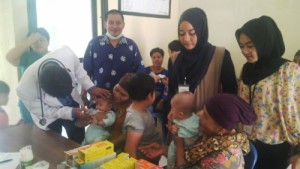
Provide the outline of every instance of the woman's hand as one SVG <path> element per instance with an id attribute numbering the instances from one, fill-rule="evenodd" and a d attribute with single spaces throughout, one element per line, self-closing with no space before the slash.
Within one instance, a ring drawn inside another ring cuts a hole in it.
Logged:
<path id="1" fill-rule="evenodd" d="M 102 120 L 107 118 L 107 114 L 105 113 L 97 113 L 93 115 L 92 114 L 93 118 L 95 118 L 97 122 L 102 121 Z"/>
<path id="2" fill-rule="evenodd" d="M 295 155 L 291 157 L 290 162 L 292 166 L 292 169 L 299 169 L 300 167 L 300 154 L 296 155 Z"/>
<path id="3" fill-rule="evenodd" d="M 177 166 L 181 166 L 185 164 L 184 153 L 184 139 L 177 136 L 178 135 L 173 135 L 172 137 L 174 141 L 174 143 L 176 146 L 176 164 Z"/>
<path id="4" fill-rule="evenodd" d="M 166 126 L 167 127 L 169 132 L 174 135 L 177 135 L 178 129 L 178 128 L 174 123 L 173 125 L 173 121 L 172 123 L 173 118 L 171 111 L 168 115 L 168 122 Z"/>
<path id="5" fill-rule="evenodd" d="M 97 97 L 108 98 L 112 97 L 111 96 L 111 95 L 110 91 L 106 90 L 107 89 L 103 89 L 96 87 L 92 89 L 91 93 L 90 93 L 92 98 L 93 98 L 95 101 Z"/>
<path id="6" fill-rule="evenodd" d="M 143 147 L 140 147 L 139 150 L 143 153 L 149 158 L 155 158 L 160 156 L 164 154 L 167 154 L 167 151 L 168 147 L 157 143 L 152 143 L 148 145 Z"/>

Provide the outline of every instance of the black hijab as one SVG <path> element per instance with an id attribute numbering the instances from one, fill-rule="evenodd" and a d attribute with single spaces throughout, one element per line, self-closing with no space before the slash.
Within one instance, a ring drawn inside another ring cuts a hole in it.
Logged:
<path id="1" fill-rule="evenodd" d="M 180 18 L 178 25 L 178 30 L 179 32 L 179 27 L 182 22 L 185 21 L 189 22 L 193 27 L 196 33 L 197 39 L 197 43 L 194 49 L 190 50 L 185 49 L 182 45 L 181 53 L 178 56 L 174 64 L 173 72 L 174 74 L 174 78 L 175 88 L 179 84 L 183 84 L 186 76 L 186 81 L 190 86 L 190 91 L 193 92 L 196 87 L 205 75 L 214 53 L 215 47 L 211 45 L 208 41 L 208 29 L 207 18 L 205 13 L 202 9 L 198 8 L 191 8 L 185 11 L 184 11 Z"/>
<path id="2" fill-rule="evenodd" d="M 272 74 L 276 72 L 282 64 L 284 64 L 288 60 L 281 58 L 285 51 L 285 47 L 282 35 L 274 20 L 267 16 L 261 16 L 260 18 L 256 18 L 251 20 L 244 24 L 241 28 L 236 31 L 235 35 L 238 42 L 241 34 L 243 33 L 251 39 L 253 43 L 256 48 L 258 57 L 258 61 L 254 63 L 245 63 L 242 70 L 241 78 L 245 84 L 250 85 L 255 84 L 259 81 Z"/>

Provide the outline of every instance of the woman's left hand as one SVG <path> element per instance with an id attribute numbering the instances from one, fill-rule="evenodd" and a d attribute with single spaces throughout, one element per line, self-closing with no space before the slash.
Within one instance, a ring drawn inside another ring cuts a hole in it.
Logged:
<path id="1" fill-rule="evenodd" d="M 300 155 L 295 155 L 291 157 L 290 162 L 292 166 L 292 169 L 299 169 L 300 167 Z"/>
<path id="2" fill-rule="evenodd" d="M 178 129 L 178 128 L 175 124 L 174 125 L 172 121 L 173 117 L 171 111 L 168 115 L 168 122 L 166 126 L 168 129 L 168 131 L 174 135 L 177 135 Z"/>
<path id="3" fill-rule="evenodd" d="M 97 113 L 93 115 L 92 114 L 93 118 L 95 118 L 97 122 L 107 118 L 107 117 L 106 113 Z"/>
<path id="4" fill-rule="evenodd" d="M 106 90 L 107 89 L 103 89 L 96 87 L 91 91 L 91 95 L 94 100 L 96 100 L 97 97 L 108 98 L 112 97 L 111 96 L 111 95 L 110 91 Z"/>

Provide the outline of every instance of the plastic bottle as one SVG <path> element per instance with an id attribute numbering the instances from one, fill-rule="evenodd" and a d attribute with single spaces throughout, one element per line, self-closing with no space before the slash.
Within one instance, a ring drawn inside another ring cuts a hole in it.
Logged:
<path id="1" fill-rule="evenodd" d="M 20 149 L 20 169 L 26 169 L 26 167 L 34 165 L 33 164 L 33 158 L 34 158 L 31 145 L 27 145 L 29 146 L 26 146 Z"/>

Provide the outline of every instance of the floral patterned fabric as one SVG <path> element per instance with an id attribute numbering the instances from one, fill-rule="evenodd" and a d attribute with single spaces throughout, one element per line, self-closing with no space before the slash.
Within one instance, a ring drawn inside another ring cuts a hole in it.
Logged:
<path id="1" fill-rule="evenodd" d="M 115 48 L 110 43 L 108 36 L 99 36 L 92 39 L 89 43 L 84 56 L 83 63 L 84 68 L 89 76 L 97 87 L 103 88 L 112 91 L 113 88 L 126 73 L 146 72 L 145 70 L 141 55 L 139 51 L 138 47 L 135 42 L 131 39 L 125 37 L 121 37 L 120 41 Z"/>
<path id="2" fill-rule="evenodd" d="M 278 144 L 287 141 L 293 145 L 297 145 L 300 140 L 300 121 L 298 112 L 300 112 L 300 68 L 296 63 L 288 62 L 281 66 L 277 72 L 263 79 L 256 84 L 252 85 L 249 92 L 249 86 L 245 85 L 242 81 L 239 84 L 239 96 L 248 102 L 252 101 L 252 106 L 256 113 L 258 118 L 252 129 L 250 138 L 253 140 L 257 139 L 267 144 Z"/>
<path id="3" fill-rule="evenodd" d="M 236 169 L 240 169 L 244 168 L 244 162 L 243 153 L 247 153 L 250 151 L 249 142 L 245 133 L 237 133 L 233 135 L 217 136 L 211 137 L 207 139 L 198 141 L 192 148 L 185 151 L 185 158 L 188 163 L 188 166 L 183 168 L 200 169 L 230 169 L 234 168 Z"/>

